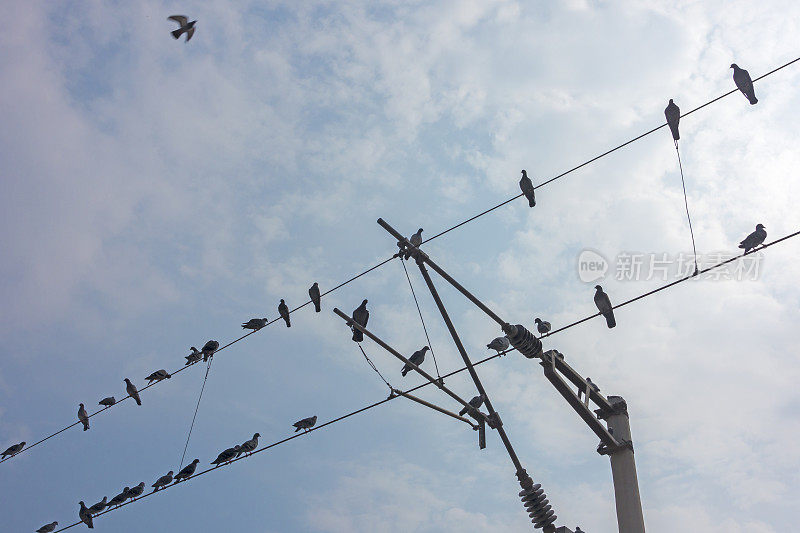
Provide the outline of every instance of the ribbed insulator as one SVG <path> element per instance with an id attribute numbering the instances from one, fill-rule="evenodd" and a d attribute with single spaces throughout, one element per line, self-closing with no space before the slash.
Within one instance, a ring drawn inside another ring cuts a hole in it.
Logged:
<path id="1" fill-rule="evenodd" d="M 505 333 L 510 342 L 510 344 L 526 357 L 532 359 L 542 356 L 542 344 L 540 340 L 522 325 L 509 325 Z"/>

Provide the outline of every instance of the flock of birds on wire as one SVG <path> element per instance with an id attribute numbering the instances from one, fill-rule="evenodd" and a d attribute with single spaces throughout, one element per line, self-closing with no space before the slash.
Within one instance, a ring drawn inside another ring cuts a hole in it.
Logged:
<path id="1" fill-rule="evenodd" d="M 145 481 L 133 487 L 126 487 L 110 500 L 106 497 L 88 508 L 83 501 L 79 501 L 79 519 L 90 528 L 93 528 L 93 516 L 107 509 L 118 507 L 128 500 L 135 500 L 145 492 Z M 221 452 L 211 464 L 218 466 L 228 463 L 242 455 L 250 455 L 257 447 L 260 434 L 255 432 L 252 439 Z M 172 470 L 157 479 L 151 486 L 155 492 L 173 483 L 179 483 L 193 476 L 200 459 L 195 459 L 173 476 Z M 735 84 L 753 106 L 757 101 L 752 80 L 748 72 L 734 63 L 731 67 Z M 606 320 L 608 328 L 616 327 L 616 322 L 611 301 L 600 285 L 595 285 L 594 303 Z M 209 340 L 201 350 L 191 346 L 185 365 L 191 365 L 200 361 L 208 361 L 219 348 L 219 341 Z M 181 15 L 174 15 L 167 18 L 178 23 L 180 27 L 170 33 L 176 40 L 185 34 L 187 43 L 194 35 L 196 22 Z M 680 109 L 671 98 L 664 112 L 673 138 L 677 142 L 680 137 L 679 133 Z M 757 224 L 756 229 L 740 242 L 739 246 L 746 253 L 762 244 L 767 235 L 763 224 Z M 526 171 L 522 169 L 519 187 L 531 207 L 536 206 L 535 189 Z M 352 319 L 364 328 L 367 324 L 370 315 L 366 306 L 369 300 L 365 299 L 352 313 Z M 500 353 L 510 349 L 509 339 L 504 336 L 493 339 L 486 347 Z M 312 429 L 318 420 L 316 415 L 294 422 L 295 432 Z M 319 286 L 316 282 L 307 290 L 317 312 L 321 312 L 321 299 Z M 256 331 L 266 326 L 269 318 L 252 318 L 240 326 Z M 148 384 L 172 378 L 166 370 L 160 369 L 145 377 Z M 281 299 L 277 310 L 287 327 L 291 327 L 290 312 L 285 300 Z M 124 378 L 127 394 L 136 401 L 137 405 L 142 405 L 138 390 L 129 378 Z M 85 431 L 90 429 L 89 418 L 84 405 L 80 402 L 77 416 Z M 407 359 L 419 367 L 424 361 L 428 346 L 424 346 Z M 8 447 L 2 454 L 2 460 L 23 451 L 26 441 Z M 549 322 L 535 318 L 537 330 L 542 336 L 552 330 Z M 421 246 L 423 229 L 419 228 L 408 240 L 415 247 Z M 37 533 L 49 533 L 54 531 L 59 522 L 53 522 L 36 529 Z M 473 398 L 468 402 L 471 407 L 478 410 L 485 398 L 481 395 Z M 99 405 L 109 407 L 117 403 L 113 395 L 98 401 Z M 351 325 L 354 341 L 363 342 L 363 333 Z M 407 364 L 400 370 L 403 377 L 413 368 Z M 400 252 L 407 261 L 411 256 L 411 251 Z M 466 407 L 458 414 L 463 415 L 469 413 L 470 409 Z M 593 388 L 599 390 L 596 385 L 586 378 Z"/>

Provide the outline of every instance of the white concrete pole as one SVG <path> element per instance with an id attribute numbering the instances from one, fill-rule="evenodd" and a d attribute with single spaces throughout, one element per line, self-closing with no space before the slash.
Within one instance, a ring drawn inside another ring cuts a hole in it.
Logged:
<path id="1" fill-rule="evenodd" d="M 608 426 L 616 440 L 622 444 L 629 444 L 609 453 L 610 457 L 615 495 L 619 533 L 644 533 L 645 529 L 634 456 L 630 428 L 627 406 L 623 398 L 616 396 L 609 396 L 608 399 L 614 408 L 613 413 L 607 417 Z"/>

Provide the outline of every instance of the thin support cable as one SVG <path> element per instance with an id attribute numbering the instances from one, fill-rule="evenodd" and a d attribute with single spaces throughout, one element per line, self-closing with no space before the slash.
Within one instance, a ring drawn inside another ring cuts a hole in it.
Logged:
<path id="1" fill-rule="evenodd" d="M 418 312 L 425 334 L 431 353 L 435 366 L 437 376 L 440 381 L 442 380 L 438 367 L 433 348 L 424 320 L 413 286 L 404 261 L 401 260 L 401 265 L 402 265 L 409 284 L 410 289 L 416 305 Z"/>
<path id="2" fill-rule="evenodd" d="M 391 391 L 393 388 L 389 382 L 388 382 L 377 368 L 376 366 L 367 355 L 363 349 L 361 343 L 357 343 L 358 346 L 367 362 L 389 388 Z"/>
<path id="3" fill-rule="evenodd" d="M 696 251 L 695 240 L 688 206 L 688 202 L 682 165 L 679 150 L 678 142 L 676 139 L 674 142 L 679 165 L 680 173 L 682 182 L 685 205 L 687 217 L 693 248 L 693 256 L 695 265 L 694 272 L 694 276 L 698 275 L 697 253 Z"/>
<path id="4" fill-rule="evenodd" d="M 197 402 L 193 417 L 187 437 L 186 442 L 180 462 L 178 469 L 179 472 L 182 467 L 183 463 L 190 439 L 195 422 L 201 400 L 207 380 L 209 373 L 214 358 L 212 354 L 208 361 L 207 367 L 205 375 Z"/>

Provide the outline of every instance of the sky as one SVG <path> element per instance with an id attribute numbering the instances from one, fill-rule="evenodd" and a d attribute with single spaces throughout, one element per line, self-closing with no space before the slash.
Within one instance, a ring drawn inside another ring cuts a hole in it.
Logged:
<path id="1" fill-rule="evenodd" d="M 281 297 L 293 308 L 305 301 L 312 282 L 328 289 L 396 252 L 395 240 L 374 222 L 380 216 L 407 236 L 422 227 L 426 238 L 517 194 L 521 168 L 537 184 L 664 122 L 663 109 L 672 97 L 684 112 L 732 89 L 731 62 L 758 76 L 799 56 L 790 39 L 800 32 L 800 6 L 790 1 L 622 2 L 412 1 L 262 2 L 52 2 L 11 0 L 0 4 L 0 156 L 2 162 L 0 290 L 0 447 L 37 440 L 75 421 L 79 402 L 94 410 L 103 396 L 123 397 L 125 376 L 141 387 L 154 369 L 180 369 L 190 346 L 237 339 L 249 317 L 275 317 Z M 757 270 L 737 280 L 702 277 L 618 309 L 613 330 L 599 317 L 543 340 L 544 349 L 558 349 L 576 370 L 628 404 L 647 531 L 784 532 L 795 528 L 800 480 L 800 370 L 796 337 L 800 240 L 791 239 L 757 254 Z M 531 531 L 511 464 L 494 431 L 482 451 L 468 426 L 400 398 L 96 519 L 97 531 L 409 532 Z M 425 252 L 507 321 L 533 327 L 538 316 L 559 327 L 594 313 L 594 284 L 579 277 L 578 257 L 589 249 L 609 264 L 601 283 L 615 304 L 676 279 L 679 256 L 692 251 L 674 145 L 666 127 L 537 191 L 536 208 L 519 199 L 424 246 Z M 364 359 L 333 307 L 349 312 L 367 297 L 371 330 L 407 355 L 427 343 L 403 270 L 396 259 L 324 298 L 321 314 L 306 306 L 292 315 L 292 328 L 276 323 L 218 354 L 211 368 L 186 454 L 206 466 L 224 449 L 260 433 L 262 445 L 292 435 L 292 422 L 315 414 L 322 423 L 386 397 L 388 390 Z M 705 262 L 737 252 L 737 243 L 762 222 L 771 240 L 799 230 L 800 62 L 757 82 L 755 107 L 738 92 L 682 119 L 680 148 L 698 253 Z M 0 510 L 6 531 L 33 531 L 47 522 L 74 523 L 80 499 L 90 504 L 177 469 L 205 373 L 199 364 L 142 393 L 143 406 L 125 402 L 91 419 L 91 430 L 71 429 L 1 465 Z M 523 465 L 548 496 L 560 524 L 592 533 L 617 531 L 609 458 L 596 454 L 597 439 L 545 379 L 537 362 L 512 353 L 477 368 Z M 438 277 L 433 278 L 473 360 L 487 356 L 498 326 Z M 415 266 L 409 268 L 441 373 L 463 366 Z M 368 340 L 362 347 L 395 388 L 422 384 L 421 376 L 401 377 L 399 362 Z M 172 40 L 172 13 L 199 20 L 191 42 Z M 445 382 L 466 399 L 476 393 L 467 375 Z M 451 410 L 458 405 L 430 386 L 418 394 Z M 620 266 L 633 255 L 646 263 L 630 280 Z M 667 257 L 668 273 L 650 272 L 653 258 Z"/>

